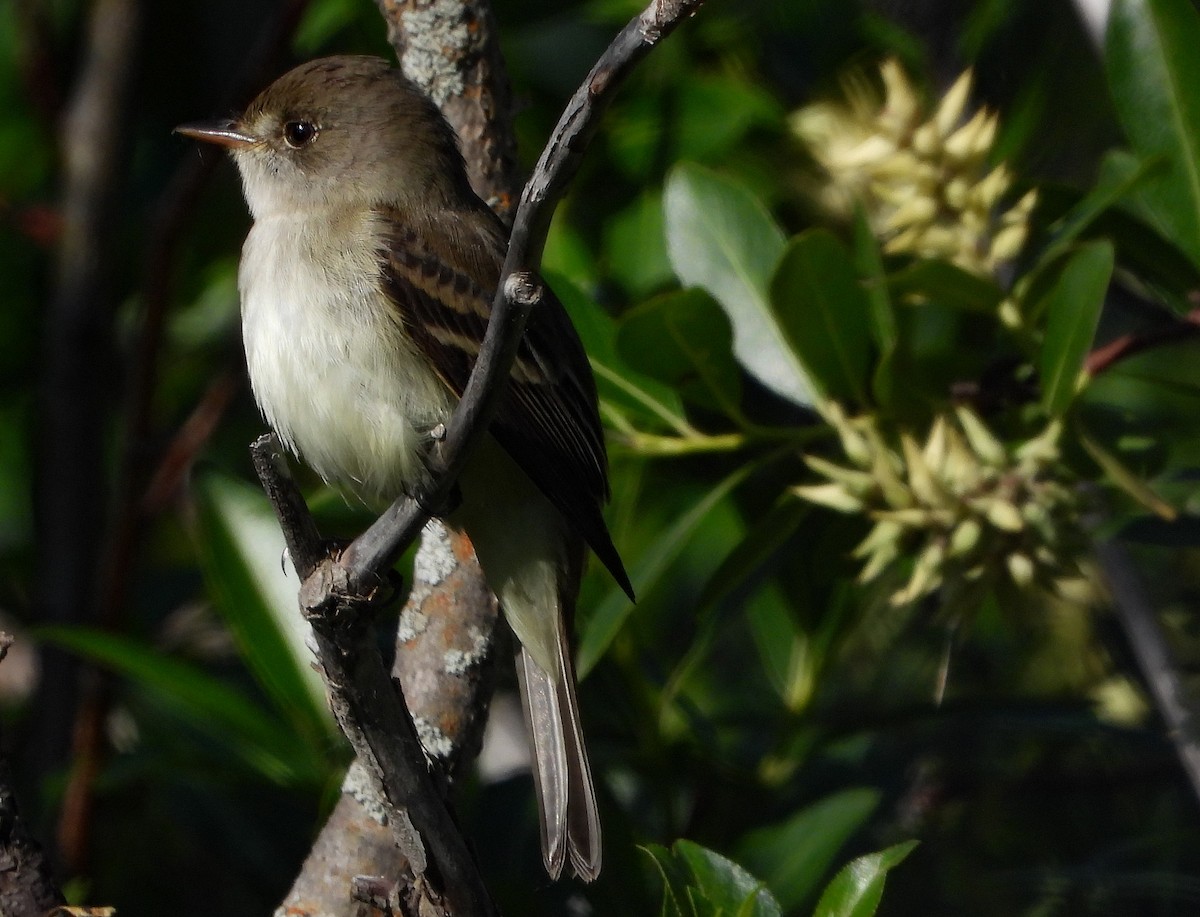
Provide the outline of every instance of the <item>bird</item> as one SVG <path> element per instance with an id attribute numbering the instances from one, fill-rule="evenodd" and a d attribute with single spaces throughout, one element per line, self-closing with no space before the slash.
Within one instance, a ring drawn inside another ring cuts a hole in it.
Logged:
<path id="1" fill-rule="evenodd" d="M 245 357 L 253 395 L 266 421 L 285 445 L 326 480 L 371 503 L 387 503 L 404 494 L 419 494 L 430 481 L 429 449 L 458 404 L 482 343 L 507 246 L 507 228 L 471 188 L 455 133 L 429 98 L 386 60 L 367 56 L 335 56 L 302 63 L 273 82 L 236 118 L 180 125 L 177 133 L 230 150 L 253 222 L 243 247 L 238 276 Z M 594 380 L 585 350 L 562 304 L 549 291 L 530 317 L 494 418 L 467 460 L 457 483 L 460 500 L 444 521 L 465 533 L 519 643 L 517 670 L 531 743 L 543 859 L 548 874 L 557 880 L 567 862 L 584 882 L 596 879 L 602 864 L 601 828 L 594 784 L 580 721 L 569 632 L 588 546 L 632 600 L 634 591 L 601 512 L 610 495 L 607 458 Z"/>

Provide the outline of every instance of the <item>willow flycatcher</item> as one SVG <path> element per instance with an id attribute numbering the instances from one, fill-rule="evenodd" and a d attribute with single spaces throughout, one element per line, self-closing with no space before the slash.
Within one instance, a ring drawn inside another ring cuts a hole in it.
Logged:
<path id="1" fill-rule="evenodd" d="M 311 61 L 278 78 L 235 120 L 180 126 L 179 133 L 231 149 L 254 222 L 243 249 L 239 275 L 244 344 L 253 394 L 267 422 L 287 446 L 325 478 L 374 503 L 421 491 L 429 476 L 425 459 L 433 431 L 450 418 L 478 355 L 506 250 L 506 228 L 471 189 L 453 131 L 431 102 L 383 59 L 346 56 Z M 583 347 L 561 304 L 550 294 L 531 316 L 496 417 L 460 476 L 461 503 L 446 520 L 465 530 L 521 647 L 518 670 L 532 742 L 546 869 L 555 878 L 568 860 L 581 879 L 593 880 L 601 868 L 601 835 L 592 778 L 580 725 L 568 636 L 586 545 L 590 546 L 626 592 L 633 593 L 600 511 L 610 489 L 595 386 Z"/>

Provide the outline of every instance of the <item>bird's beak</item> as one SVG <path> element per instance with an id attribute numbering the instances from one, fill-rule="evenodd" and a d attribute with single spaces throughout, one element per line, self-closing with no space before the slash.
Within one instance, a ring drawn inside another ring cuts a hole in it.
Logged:
<path id="1" fill-rule="evenodd" d="M 202 141 L 234 149 L 251 145 L 257 142 L 256 138 L 239 129 L 238 123 L 233 120 L 218 120 L 202 122 L 192 122 L 176 127 L 173 132 Z"/>

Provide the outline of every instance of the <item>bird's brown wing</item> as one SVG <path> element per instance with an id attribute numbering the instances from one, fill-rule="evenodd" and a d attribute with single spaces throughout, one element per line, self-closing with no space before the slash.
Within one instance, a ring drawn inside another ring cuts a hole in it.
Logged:
<path id="1" fill-rule="evenodd" d="M 600 511 L 608 497 L 607 460 L 597 408 L 596 389 L 584 349 L 562 305 L 549 293 L 531 315 L 504 395 L 489 431 L 596 553 L 625 592 L 632 596 L 632 588 Z M 407 332 L 448 387 L 461 397 L 482 342 L 507 243 L 503 227 L 488 211 L 443 211 L 416 226 L 394 211 L 380 211 L 386 226 L 382 284 L 398 311 Z"/>

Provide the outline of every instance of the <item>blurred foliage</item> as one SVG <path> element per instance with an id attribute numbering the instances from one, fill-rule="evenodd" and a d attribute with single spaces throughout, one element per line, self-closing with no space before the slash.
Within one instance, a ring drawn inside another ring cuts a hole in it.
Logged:
<path id="1" fill-rule="evenodd" d="M 463 814 L 500 904 L 508 914 L 871 914 L 899 914 L 1182 914 L 1200 905 L 1200 813 L 1106 600 L 1088 539 L 1118 536 L 1130 547 L 1191 687 L 1199 664 L 1200 343 L 1190 330 L 1200 277 L 1200 15 L 1188 0 L 1116 0 L 1107 37 L 1094 42 L 1067 1 L 987 0 L 955 4 L 812 0 L 714 0 L 639 67 L 614 103 L 551 233 L 544 266 L 588 346 L 609 431 L 614 495 L 608 518 L 640 597 L 634 607 L 598 568 L 586 576 L 577 624 L 582 702 L 607 832 L 605 873 L 588 889 L 543 881 L 528 777 L 463 786 Z M 311 673 L 269 514 L 252 486 L 246 446 L 262 426 L 243 386 L 183 482 L 141 512 L 141 545 L 117 622 L 38 630 L 33 487 L 53 488 L 38 476 L 36 386 L 58 227 L 58 119 L 78 69 L 85 3 L 0 4 L 0 267 L 6 280 L 0 319 L 0 607 L 6 628 L 81 653 L 115 674 L 84 885 L 88 899 L 134 914 L 265 914 L 280 900 L 335 793 L 345 755 Z M 234 109 L 258 87 L 241 68 L 278 12 L 273 2 L 219 0 L 204 7 L 148 3 L 113 269 L 119 366 L 132 362 L 143 329 L 149 228 L 175 171 L 198 153 L 169 133 L 173 124 Z M 221 164 L 192 209 L 176 260 L 145 454 L 158 460 L 224 371 L 239 372 L 235 256 L 248 223 L 231 167 Z M 496 0 L 517 99 L 521 154 L 531 163 L 567 96 L 638 2 Z M 297 59 L 334 52 L 389 53 L 374 3 L 311 0 L 284 54 L 259 81 Z M 49 839 L 67 775 L 26 772 L 29 801 Z M 327 533 L 352 534 L 366 516 L 305 477 Z M 117 481 L 128 373 L 112 380 L 105 477 Z M 22 685 L 4 686 L 6 737 L 15 747 L 36 714 Z M 1129 338 L 1146 349 L 1099 362 L 1102 347 Z"/>

